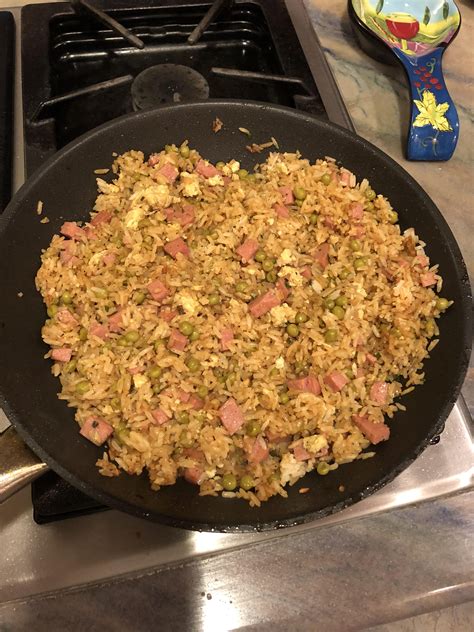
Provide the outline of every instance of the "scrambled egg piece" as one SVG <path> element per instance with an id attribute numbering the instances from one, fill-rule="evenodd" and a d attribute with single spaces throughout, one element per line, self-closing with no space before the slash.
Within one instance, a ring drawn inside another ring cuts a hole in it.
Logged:
<path id="1" fill-rule="evenodd" d="M 207 179 L 207 183 L 211 186 L 223 185 L 224 183 L 223 179 L 219 174 L 215 174 L 217 175 L 211 177 Z"/>
<path id="2" fill-rule="evenodd" d="M 275 367 L 278 369 L 283 369 L 285 366 L 285 361 L 283 357 L 281 356 L 277 358 L 275 362 Z"/>
<path id="3" fill-rule="evenodd" d="M 230 176 L 234 173 L 238 172 L 240 168 L 240 163 L 233 159 L 230 162 L 225 165 L 222 169 L 222 171 L 225 175 Z"/>
<path id="4" fill-rule="evenodd" d="M 111 183 L 107 183 L 106 181 L 101 178 L 96 178 L 96 181 L 98 189 L 101 193 L 107 194 L 114 193 L 118 193 L 119 191 L 119 186 L 115 184 Z"/>
<path id="5" fill-rule="evenodd" d="M 281 253 L 277 261 L 278 265 L 283 266 L 292 263 L 296 261 L 296 257 L 290 249 L 286 248 Z"/>
<path id="6" fill-rule="evenodd" d="M 293 319 L 296 315 L 296 311 L 286 303 L 283 303 L 282 305 L 274 307 L 270 310 L 270 314 L 272 321 L 273 325 L 277 327 L 287 323 L 288 321 Z"/>
<path id="7" fill-rule="evenodd" d="M 184 196 L 190 197 L 194 197 L 200 194 L 201 190 L 199 184 L 199 177 L 197 174 L 193 174 L 186 172 L 181 172 L 180 176 L 181 186 L 181 191 Z"/>
<path id="8" fill-rule="evenodd" d="M 177 294 L 175 298 L 175 302 L 179 305 L 181 305 L 185 312 L 190 315 L 194 315 L 198 312 L 200 305 L 198 301 L 190 295 L 183 292 L 184 293 Z"/>
<path id="9" fill-rule="evenodd" d="M 284 266 L 279 270 L 278 276 L 284 277 L 289 281 L 290 286 L 295 287 L 301 287 L 304 283 L 304 278 L 301 274 L 297 269 L 290 266 Z"/>
<path id="10" fill-rule="evenodd" d="M 314 435 L 303 438 L 303 445 L 306 450 L 311 453 L 315 454 L 319 452 L 328 446 L 328 442 L 327 442 L 326 438 L 320 435 Z"/>
<path id="11" fill-rule="evenodd" d="M 130 198 L 131 202 L 142 199 L 151 206 L 155 206 L 166 207 L 170 205 L 173 199 L 173 198 L 170 194 L 169 186 L 164 184 L 156 184 L 142 188 L 136 188 Z"/>
<path id="12" fill-rule="evenodd" d="M 124 220 L 124 223 L 127 228 L 133 229 L 137 229 L 140 221 L 144 218 L 145 214 L 145 208 L 141 206 L 136 206 L 126 213 Z"/>
<path id="13" fill-rule="evenodd" d="M 297 461 L 293 454 L 289 453 L 283 454 L 280 464 L 280 483 L 283 487 L 287 483 L 293 484 L 303 476 L 306 472 L 306 466 L 304 461 Z"/>
<path id="14" fill-rule="evenodd" d="M 142 386 L 143 386 L 148 382 L 148 378 L 143 374 L 135 374 L 137 375 L 133 375 L 133 382 L 136 389 L 138 389 Z"/>

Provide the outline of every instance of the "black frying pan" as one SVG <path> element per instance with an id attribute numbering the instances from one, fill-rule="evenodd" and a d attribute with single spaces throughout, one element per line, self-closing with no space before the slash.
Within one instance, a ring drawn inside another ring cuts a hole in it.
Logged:
<path id="1" fill-rule="evenodd" d="M 340 510 L 379 489 L 409 465 L 441 429 L 459 393 L 468 364 L 471 340 L 471 293 L 464 262 L 449 227 L 429 197 L 400 166 L 368 142 L 336 126 L 327 124 L 293 110 L 264 104 L 229 101 L 211 101 L 195 104 L 185 104 L 124 116 L 86 134 L 53 156 L 20 190 L 5 211 L 0 234 L 0 276 L 2 287 L 0 314 L 1 405 L 25 442 L 63 478 L 106 505 L 169 525 L 197 529 L 226 531 L 276 528 L 304 522 Z M 146 476 L 136 477 L 125 475 L 113 479 L 100 476 L 94 464 L 102 450 L 81 437 L 71 409 L 58 399 L 59 382 L 50 374 L 50 363 L 42 358 L 47 349 L 39 337 L 46 311 L 34 285 L 41 249 L 45 248 L 64 220 L 86 219 L 97 194 L 93 169 L 110 166 L 113 151 L 120 153 L 132 148 L 151 153 L 166 144 L 186 140 L 212 161 L 236 159 L 249 168 L 266 155 L 251 155 L 244 149 L 249 140 L 238 131 L 239 126 L 251 129 L 255 143 L 276 137 L 283 151 L 300 150 L 303 156 L 312 160 L 325 155 L 333 156 L 360 178 L 367 177 L 376 191 L 388 197 L 399 214 L 402 228 L 412 226 L 427 244 L 427 254 L 439 264 L 444 280 L 443 295 L 455 301 L 440 321 L 441 339 L 426 366 L 426 382 L 405 399 L 408 410 L 395 416 L 391 424 L 391 440 L 375 447 L 375 458 L 344 465 L 324 478 L 311 473 L 304 481 L 311 491 L 303 495 L 298 493 L 299 484 L 289 490 L 289 499 L 274 497 L 258 509 L 249 507 L 244 501 L 198 496 L 196 488 L 183 480 L 156 493 L 151 490 Z M 51 223 L 41 225 L 35 211 L 39 199 Z M 211 128 L 216 115 L 224 122 L 224 129 L 216 135 Z"/>

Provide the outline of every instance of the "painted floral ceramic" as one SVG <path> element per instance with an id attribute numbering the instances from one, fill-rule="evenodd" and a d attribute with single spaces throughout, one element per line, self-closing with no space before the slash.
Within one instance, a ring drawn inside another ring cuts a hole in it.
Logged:
<path id="1" fill-rule="evenodd" d="M 455 106 L 447 90 L 442 72 L 441 61 L 443 53 L 460 28 L 460 14 L 454 0 L 351 0 L 360 26 L 367 28 L 385 43 L 398 58 L 404 67 L 409 79 L 412 97 L 411 124 L 407 148 L 407 157 L 412 160 L 448 160 L 455 150 L 459 133 L 459 121 Z"/>

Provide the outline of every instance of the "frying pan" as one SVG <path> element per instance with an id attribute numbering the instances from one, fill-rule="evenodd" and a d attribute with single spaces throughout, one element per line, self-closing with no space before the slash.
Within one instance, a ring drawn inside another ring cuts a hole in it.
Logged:
<path id="1" fill-rule="evenodd" d="M 0 314 L 0 355 L 1 361 L 0 402 L 12 423 L 29 447 L 63 478 L 103 504 L 165 524 L 193 529 L 227 531 L 272 529 L 302 523 L 342 509 L 379 489 L 407 467 L 441 430 L 459 393 L 468 364 L 471 340 L 471 292 L 464 262 L 450 229 L 429 197 L 400 166 L 367 141 L 341 128 L 288 108 L 266 104 L 225 100 L 189 103 L 126 115 L 89 132 L 58 152 L 33 175 L 11 201 L 4 214 L 0 235 L 0 276 L 2 287 Z M 93 169 L 110 166 L 113 151 L 120 153 L 133 148 L 149 154 L 170 143 L 187 140 L 211 161 L 237 159 L 248 169 L 266 157 L 246 152 L 247 137 L 238 131 L 239 126 L 252 130 L 252 141 L 263 142 L 275 136 L 282 151 L 299 151 L 312 161 L 321 156 L 333 156 L 359 178 L 367 177 L 375 190 L 388 197 L 399 214 L 402 229 L 412 225 L 427 245 L 427 253 L 439 266 L 444 279 L 443 294 L 455 303 L 440 320 L 440 342 L 426 363 L 426 382 L 404 399 L 408 411 L 398 413 L 390 423 L 391 439 L 375 447 L 374 458 L 345 465 L 323 478 L 312 472 L 303 481 L 309 492 L 303 495 L 298 493 L 299 484 L 289 489 L 289 498 L 274 497 L 259 508 L 250 508 L 244 501 L 198 496 L 196 487 L 180 479 L 176 485 L 152 492 L 145 475 L 104 478 L 98 472 L 94 462 L 103 451 L 81 437 L 71 409 L 58 399 L 59 382 L 50 374 L 50 363 L 42 358 L 47 349 L 39 334 L 45 319 L 45 309 L 33 281 L 40 262 L 40 254 L 64 220 L 86 220 L 97 193 Z M 39 199 L 50 222 L 41 225 L 35 211 Z M 218 115 L 225 127 L 217 134 L 212 131 L 212 122 Z"/>

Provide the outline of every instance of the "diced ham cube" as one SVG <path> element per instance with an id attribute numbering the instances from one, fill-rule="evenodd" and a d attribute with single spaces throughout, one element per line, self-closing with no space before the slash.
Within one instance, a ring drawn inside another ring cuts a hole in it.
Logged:
<path id="1" fill-rule="evenodd" d="M 286 205 L 275 203 L 273 207 L 278 217 L 283 218 L 287 218 L 290 216 L 290 212 Z"/>
<path id="2" fill-rule="evenodd" d="M 300 271 L 301 275 L 308 280 L 312 278 L 311 266 L 304 266 Z"/>
<path id="3" fill-rule="evenodd" d="M 229 349 L 230 348 L 230 344 L 234 338 L 233 330 L 230 328 L 225 328 L 220 332 L 220 336 L 221 348 L 224 351 Z"/>
<path id="4" fill-rule="evenodd" d="M 195 210 L 193 206 L 189 204 L 184 204 L 182 208 L 180 209 L 171 208 L 171 213 L 167 214 L 167 218 L 171 221 L 178 223 L 184 228 L 185 228 L 193 223 L 195 219 Z"/>
<path id="5" fill-rule="evenodd" d="M 168 163 L 161 167 L 158 171 L 158 173 L 165 177 L 168 181 L 168 182 L 173 183 L 176 179 L 177 178 L 179 173 L 177 168 L 173 165 L 169 163 Z"/>
<path id="6" fill-rule="evenodd" d="M 102 224 L 110 222 L 110 221 L 112 217 L 112 212 L 107 210 L 103 210 L 103 211 L 98 212 L 91 221 L 90 223 L 94 226 L 99 226 Z"/>
<path id="7" fill-rule="evenodd" d="M 288 186 L 281 186 L 283 187 L 279 187 L 279 192 L 280 192 L 282 196 L 282 200 L 284 204 L 293 204 L 294 202 L 294 197 L 292 189 Z"/>
<path id="8" fill-rule="evenodd" d="M 344 374 L 337 371 L 334 371 L 324 377 L 324 381 L 327 386 L 334 392 L 338 392 L 347 384 L 349 380 Z"/>
<path id="9" fill-rule="evenodd" d="M 334 230 L 336 226 L 335 221 L 334 223 L 333 219 L 328 216 L 326 216 L 323 220 L 323 224 L 328 228 L 332 230 Z"/>
<path id="10" fill-rule="evenodd" d="M 188 338 L 175 329 L 174 328 L 171 332 L 168 342 L 168 349 L 175 352 L 179 352 L 183 351 L 186 347 L 188 342 Z"/>
<path id="11" fill-rule="evenodd" d="M 89 225 L 84 228 L 84 235 L 86 239 L 92 240 L 97 238 L 97 233 L 94 227 L 90 225 Z"/>
<path id="12" fill-rule="evenodd" d="M 423 267 L 427 267 L 429 264 L 429 259 L 426 255 L 422 254 L 418 254 L 415 258 L 415 263 Z"/>
<path id="13" fill-rule="evenodd" d="M 154 166 L 160 161 L 160 154 L 156 153 L 152 153 L 154 154 L 151 154 L 148 160 L 148 165 L 153 167 Z"/>
<path id="14" fill-rule="evenodd" d="M 410 264 L 407 258 L 402 257 L 398 257 L 396 260 L 397 264 L 402 268 L 408 268 Z"/>
<path id="15" fill-rule="evenodd" d="M 152 298 L 157 302 L 161 302 L 169 295 L 169 291 L 166 285 L 161 281 L 157 279 L 153 281 L 147 285 L 147 289 Z"/>
<path id="16" fill-rule="evenodd" d="M 238 431 L 244 423 L 244 416 L 239 406 L 233 398 L 229 398 L 221 407 L 218 412 L 220 418 L 224 426 L 231 435 Z"/>
<path id="17" fill-rule="evenodd" d="M 355 424 L 372 444 L 377 444 L 382 441 L 388 440 L 390 435 L 390 428 L 384 423 L 375 423 L 366 416 L 353 415 L 352 419 Z"/>
<path id="18" fill-rule="evenodd" d="M 292 435 L 281 435 L 273 433 L 272 431 L 267 428 L 265 431 L 266 436 L 269 441 L 273 443 L 288 443 L 292 439 Z"/>
<path id="19" fill-rule="evenodd" d="M 189 257 L 190 251 L 185 241 L 181 238 L 177 238 L 169 242 L 164 245 L 164 250 L 171 256 L 176 259 L 179 253 L 186 257 Z"/>
<path id="20" fill-rule="evenodd" d="M 177 389 L 175 393 L 176 397 L 180 402 L 184 403 L 188 403 L 190 399 L 191 395 L 191 394 L 187 392 L 182 389 Z"/>
<path id="21" fill-rule="evenodd" d="M 121 310 L 119 310 L 110 316 L 108 320 L 108 324 L 110 331 L 114 332 L 115 333 L 119 333 L 123 330 L 122 314 Z"/>
<path id="22" fill-rule="evenodd" d="M 197 448 L 184 448 L 182 451 L 183 455 L 187 458 L 193 459 L 195 461 L 199 463 L 201 462 L 205 462 L 205 456 L 202 450 L 201 450 Z"/>
<path id="23" fill-rule="evenodd" d="M 364 237 L 366 233 L 366 230 L 364 226 L 360 225 L 356 225 L 351 228 L 350 234 L 351 236 L 359 239 Z"/>
<path id="24" fill-rule="evenodd" d="M 420 276 L 421 285 L 424 287 L 428 287 L 436 284 L 437 282 L 435 274 L 435 272 L 430 271 Z"/>
<path id="25" fill-rule="evenodd" d="M 359 378 L 363 377 L 365 376 L 365 372 L 360 366 L 357 370 L 356 377 Z"/>
<path id="26" fill-rule="evenodd" d="M 128 372 L 132 375 L 136 375 L 143 371 L 141 367 L 128 367 Z"/>
<path id="27" fill-rule="evenodd" d="M 171 322 L 178 314 L 178 311 L 167 308 L 162 308 L 159 312 L 159 317 L 163 319 L 163 320 L 167 322 Z"/>
<path id="28" fill-rule="evenodd" d="M 280 302 L 284 302 L 288 297 L 290 292 L 286 284 L 285 279 L 281 278 L 276 282 L 275 286 L 277 294 L 280 299 Z"/>
<path id="29" fill-rule="evenodd" d="M 204 403 L 202 399 L 198 396 L 194 394 L 191 394 L 189 398 L 188 403 L 189 404 L 191 409 L 194 410 L 200 410 L 204 407 Z"/>
<path id="30" fill-rule="evenodd" d="M 184 471 L 184 477 L 187 482 L 194 484 L 199 485 L 204 479 L 205 474 L 202 468 L 192 467 L 194 468 L 186 468 Z"/>
<path id="31" fill-rule="evenodd" d="M 232 182 L 232 178 L 228 176 L 222 176 L 223 181 L 225 186 L 227 186 Z"/>
<path id="32" fill-rule="evenodd" d="M 106 338 L 109 332 L 108 325 L 95 323 L 89 328 L 89 333 L 103 340 Z"/>
<path id="33" fill-rule="evenodd" d="M 237 254 L 240 256 L 243 263 L 246 263 L 252 259 L 259 248 L 259 244 L 257 240 L 251 238 L 247 238 L 236 250 Z"/>
<path id="34" fill-rule="evenodd" d="M 304 447 L 302 443 L 299 443 L 293 447 L 293 452 L 294 456 L 297 461 L 303 461 L 311 459 L 314 456 L 308 452 Z"/>
<path id="35" fill-rule="evenodd" d="M 68 222 L 64 222 L 60 229 L 61 234 L 65 235 L 65 236 L 75 240 L 85 238 L 86 235 L 84 230 L 78 226 L 77 222 L 72 222 L 66 221 Z"/>
<path id="36" fill-rule="evenodd" d="M 66 308 L 60 308 L 57 313 L 57 318 L 60 323 L 72 327 L 78 326 L 78 322 L 74 315 Z"/>
<path id="37" fill-rule="evenodd" d="M 375 363 L 376 365 L 377 359 L 373 354 L 369 353 L 367 353 L 366 356 L 366 360 L 369 364 L 374 365 Z"/>
<path id="38" fill-rule="evenodd" d="M 197 163 L 195 171 L 201 175 L 206 178 L 209 178 L 219 174 L 218 169 L 213 165 L 208 163 L 201 159 Z"/>
<path id="39" fill-rule="evenodd" d="M 386 404 L 388 392 L 388 383 L 380 381 L 376 381 L 372 386 L 370 390 L 370 399 L 376 403 L 382 406 Z"/>
<path id="40" fill-rule="evenodd" d="M 103 420 L 97 417 L 91 416 L 84 423 L 80 431 L 80 434 L 96 445 L 99 446 L 103 444 L 113 432 L 113 427 Z"/>
<path id="41" fill-rule="evenodd" d="M 69 362 L 71 358 L 72 352 L 73 351 L 69 348 L 64 347 L 62 348 L 57 348 L 52 350 L 51 357 L 54 360 L 60 362 Z"/>
<path id="42" fill-rule="evenodd" d="M 116 260 L 116 256 L 115 253 L 106 253 L 102 258 L 102 260 L 106 266 L 110 266 L 114 264 Z"/>
<path id="43" fill-rule="evenodd" d="M 62 263 L 66 265 L 74 259 L 79 259 L 75 257 L 76 249 L 76 243 L 71 240 L 64 240 L 61 245 L 60 259 Z"/>
<path id="44" fill-rule="evenodd" d="M 300 392 L 306 392 L 311 393 L 317 396 L 321 394 L 321 388 L 320 384 L 318 380 L 315 376 L 309 375 L 308 376 L 294 379 L 288 380 L 287 384 L 289 389 Z"/>
<path id="45" fill-rule="evenodd" d="M 156 425 L 160 426 L 164 424 L 169 420 L 169 416 L 163 411 L 158 408 L 151 411 L 152 416 L 154 421 L 152 422 Z"/>
<path id="46" fill-rule="evenodd" d="M 323 243 L 317 248 L 312 252 L 312 255 L 317 262 L 324 271 L 328 264 L 329 247 L 329 243 Z"/>
<path id="47" fill-rule="evenodd" d="M 252 442 L 250 451 L 248 453 L 248 459 L 249 463 L 257 464 L 267 459 L 269 455 L 269 449 L 266 442 L 263 437 L 259 436 Z"/>
<path id="48" fill-rule="evenodd" d="M 249 303 L 249 310 L 251 314 L 254 318 L 258 318 L 262 316 L 268 312 L 274 307 L 278 306 L 281 302 L 276 290 L 271 290 L 256 298 Z"/>
<path id="49" fill-rule="evenodd" d="M 364 209 L 361 203 L 353 203 L 350 208 L 349 211 L 349 216 L 354 220 L 358 221 L 362 219 L 364 215 Z"/>
<path id="50" fill-rule="evenodd" d="M 340 174 L 339 179 L 340 183 L 345 185 L 349 187 L 351 174 L 349 172 L 345 171 L 344 171 Z"/>

